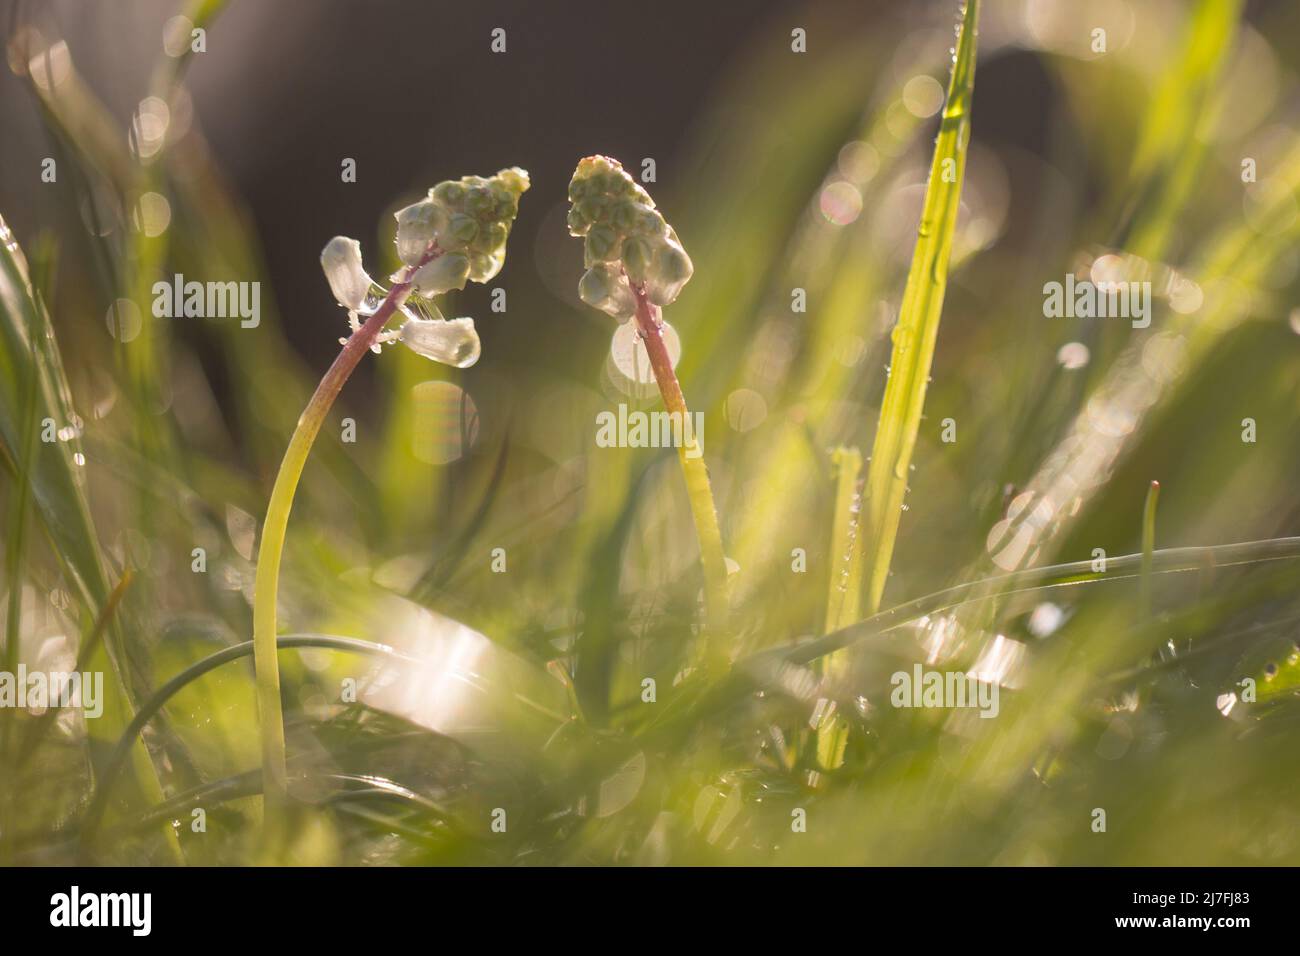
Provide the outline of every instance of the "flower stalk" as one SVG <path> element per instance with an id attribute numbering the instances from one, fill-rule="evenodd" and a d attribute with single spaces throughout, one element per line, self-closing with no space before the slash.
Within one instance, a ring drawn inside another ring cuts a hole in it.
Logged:
<path id="1" fill-rule="evenodd" d="M 490 178 L 470 176 L 437 184 L 425 198 L 398 211 L 395 245 L 403 266 L 391 278 L 391 289 L 379 289 L 364 269 L 359 242 L 338 235 L 321 252 L 322 269 L 339 305 L 347 309 L 352 333 L 311 397 L 291 437 L 273 487 L 259 545 L 254 591 L 254 656 L 261 735 L 265 827 L 275 847 L 283 833 L 282 820 L 289 792 L 276 640 L 279 572 L 292 501 L 313 444 L 341 389 L 367 350 L 379 352 L 385 343 L 399 342 L 428 359 L 463 369 L 479 358 L 480 341 L 471 318 L 445 319 L 429 299 L 465 285 L 466 281 L 488 282 L 504 265 L 507 238 L 518 211 L 519 196 L 530 187 L 527 171 L 517 168 L 503 169 Z M 386 331 L 385 326 L 396 314 L 404 318 L 400 327 Z"/>
<path id="2" fill-rule="evenodd" d="M 581 159 L 570 183 L 569 234 L 584 239 L 584 273 L 578 285 L 582 301 L 621 322 L 635 321 L 668 414 L 681 420 L 683 441 L 678 450 L 701 554 L 705 588 L 705 634 L 712 638 L 724 629 L 729 608 L 726 560 L 708 473 L 679 382 L 663 334 L 662 307 L 673 303 L 693 274 L 693 265 L 672 226 L 668 224 L 646 191 L 612 158 L 596 155 Z"/>
<path id="3" fill-rule="evenodd" d="M 663 337 L 660 308 L 649 301 L 643 285 L 634 285 L 632 289 L 636 299 L 636 319 L 639 334 L 645 346 L 666 410 L 681 419 L 684 439 L 678 451 L 700 550 L 704 576 L 707 630 L 713 632 L 724 626 L 728 604 L 727 581 L 728 574 L 718 519 L 707 468 L 703 460 L 686 402 Z"/>
<path id="4" fill-rule="evenodd" d="M 280 563 L 293 499 L 310 450 L 341 389 L 391 317 L 396 314 L 413 290 L 413 279 L 418 270 L 442 254 L 436 243 L 431 243 L 417 264 L 405 267 L 377 310 L 350 336 L 317 387 L 298 422 L 285 453 L 273 487 L 259 545 L 254 591 L 254 654 L 259 716 L 261 728 L 264 796 L 268 822 L 278 811 L 287 797 L 287 771 L 276 641 L 277 601 Z"/>

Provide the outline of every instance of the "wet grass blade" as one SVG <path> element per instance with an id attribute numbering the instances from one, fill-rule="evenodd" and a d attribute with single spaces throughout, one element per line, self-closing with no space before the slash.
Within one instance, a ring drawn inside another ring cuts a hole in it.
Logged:
<path id="1" fill-rule="evenodd" d="M 69 393 L 49 317 L 34 296 L 24 256 L 4 221 L 0 218 L 0 438 L 5 464 L 16 476 L 25 475 L 37 515 L 51 539 L 86 611 L 93 614 L 103 603 L 108 591 L 85 496 L 84 483 L 77 463 L 83 453 Z M 25 436 L 47 430 L 52 425 L 61 440 L 31 442 L 32 458 L 24 462 Z"/>
<path id="2" fill-rule="evenodd" d="M 895 544 L 941 316 L 965 166 L 974 80 L 979 0 L 968 0 L 962 17 L 950 83 L 936 143 L 916 243 L 893 340 L 890 371 L 872 451 L 867 480 L 867 524 L 863 542 L 866 552 L 868 612 L 879 610 Z"/>
<path id="3" fill-rule="evenodd" d="M 830 575 L 824 633 L 832 632 L 858 621 L 861 589 L 861 549 L 858 542 L 861 532 L 861 512 L 862 490 L 860 479 L 862 460 L 860 451 L 855 447 L 839 447 L 831 454 L 837 484 L 830 550 Z M 850 728 L 847 719 L 840 713 L 827 712 L 818 727 L 816 746 L 818 764 L 828 771 L 842 766 Z M 822 674 L 834 683 L 847 669 L 847 654 L 829 654 L 820 662 Z"/>
<path id="4" fill-rule="evenodd" d="M 113 620 L 122 599 L 133 578 L 132 572 L 128 568 L 110 594 L 106 603 L 99 613 L 90 632 L 79 648 L 75 671 L 84 673 L 90 661 L 101 645 L 105 631 Z M 51 707 L 46 709 L 30 726 L 16 760 L 16 767 L 21 768 L 33 754 L 37 746 L 59 715 L 59 709 Z"/>
<path id="5" fill-rule="evenodd" d="M 1156 511 L 1160 488 L 1159 482 L 1154 480 L 1150 483 L 1144 505 L 1142 525 L 1142 560 L 1140 576 L 1141 610 L 1145 618 L 1150 618 L 1152 611 L 1152 568 L 1154 549 Z"/>
<path id="6" fill-rule="evenodd" d="M 0 218 L 0 449 L 5 467 L 16 475 L 25 473 L 36 516 L 48 536 L 87 616 L 97 614 L 109 599 L 110 591 L 86 494 L 84 453 L 80 438 L 80 419 L 76 416 L 51 320 L 32 285 L 25 257 L 5 222 Z M 107 695 L 103 720 L 96 722 L 91 734 L 101 731 L 111 735 L 131 718 L 132 696 L 120 635 L 113 625 L 114 640 L 103 645 L 107 665 L 123 693 Z M 137 781 L 146 797 L 161 799 L 161 787 L 142 745 L 132 751 Z M 43 433 L 52 427 L 58 440 L 32 442 L 30 460 L 25 460 L 24 436 L 30 426 Z M 98 649 L 90 663 L 90 670 L 105 669 Z M 169 845 L 176 856 L 180 853 L 174 832 L 168 827 Z"/>
<path id="7" fill-rule="evenodd" d="M 836 492 L 830 556 L 830 576 L 825 625 L 825 633 L 847 626 L 859 618 L 859 604 L 861 588 L 861 549 L 859 545 L 861 500 L 860 474 L 862 465 L 861 452 L 855 447 L 839 447 L 832 453 L 836 477 Z"/>
<path id="8" fill-rule="evenodd" d="M 1236 42 L 1243 0 L 1199 0 L 1189 19 L 1181 53 L 1155 90 L 1143 123 L 1133 165 L 1134 196 L 1129 235 L 1121 240 L 1130 252 L 1148 259 L 1159 259 L 1165 254 L 1179 215 L 1192 195 L 1222 103 L 1214 95 L 1221 86 L 1220 77 Z"/>

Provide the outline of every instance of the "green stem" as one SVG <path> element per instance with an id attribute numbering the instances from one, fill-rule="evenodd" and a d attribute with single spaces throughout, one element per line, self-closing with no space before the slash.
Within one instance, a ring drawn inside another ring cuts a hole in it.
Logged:
<path id="1" fill-rule="evenodd" d="M 863 458 L 857 447 L 838 447 L 831 455 L 836 476 L 836 492 L 831 544 L 829 589 L 823 633 L 832 633 L 859 620 L 859 599 L 861 591 L 861 549 L 856 540 L 861 532 L 862 485 L 859 479 Z M 842 766 L 850 728 L 842 712 L 828 711 L 817 729 L 816 751 L 818 763 L 824 770 L 834 770 Z M 817 668 L 832 688 L 847 676 L 849 656 L 842 652 L 830 654 L 820 660 Z"/>
<path id="2" fill-rule="evenodd" d="M 1141 611 L 1144 618 L 1149 618 L 1152 611 L 1152 568 L 1155 543 L 1155 519 L 1160 487 L 1159 481 L 1151 480 L 1144 506 L 1142 528 L 1142 541 L 1140 577 Z"/>
<path id="3" fill-rule="evenodd" d="M 416 265 L 407 267 L 375 313 L 351 335 L 318 386 L 300 418 L 284 456 L 274 484 L 265 519 L 258 554 L 254 592 L 254 655 L 263 763 L 266 822 L 269 830 L 278 819 L 287 797 L 287 774 L 278 664 L 276 654 L 277 600 L 280 565 L 292 501 L 311 447 L 340 390 L 380 332 L 411 292 L 411 279 L 419 269 L 442 253 L 434 243 Z"/>
<path id="4" fill-rule="evenodd" d="M 857 447 L 838 447 L 833 453 L 833 464 L 836 475 L 836 492 L 831 544 L 829 588 L 824 633 L 833 632 L 858 620 L 862 569 L 861 548 L 857 540 L 861 532 L 862 491 L 860 477 L 863 459 Z"/>
<path id="5" fill-rule="evenodd" d="M 949 263 L 955 234 L 969 137 L 975 68 L 979 0 L 966 0 L 945 104 L 936 141 L 918 232 L 893 340 L 889 374 L 872 449 L 866 484 L 866 533 L 861 536 L 866 555 L 867 613 L 879 612 L 889 574 L 914 451 L 920 427 L 945 296 Z"/>
<path id="6" fill-rule="evenodd" d="M 688 409 L 663 338 L 660 309 L 648 301 L 643 287 L 633 286 L 637 304 L 636 319 L 666 410 L 680 417 L 684 439 L 678 451 L 700 549 L 704 575 L 707 631 L 714 634 L 725 625 L 728 608 L 727 583 L 728 573 L 717 514 L 706 464 L 703 460 L 699 437 L 695 433 Z"/>

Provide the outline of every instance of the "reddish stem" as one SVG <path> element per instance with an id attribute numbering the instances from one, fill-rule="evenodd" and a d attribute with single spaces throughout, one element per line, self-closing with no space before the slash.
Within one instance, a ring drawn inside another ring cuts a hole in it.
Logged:
<path id="1" fill-rule="evenodd" d="M 375 313 L 350 336 L 320 382 L 299 419 L 284 456 L 271 493 L 259 545 L 254 588 L 254 663 L 257 682 L 263 755 L 263 784 L 266 830 L 278 834 L 288 787 L 276 639 L 279 570 L 294 494 L 313 443 L 343 385 L 390 318 L 410 294 L 413 278 L 419 269 L 442 254 L 437 244 L 431 242 L 417 265 L 406 267 Z"/>
<path id="2" fill-rule="evenodd" d="M 701 454 L 700 437 L 696 435 L 683 393 L 664 339 L 660 308 L 648 300 L 643 284 L 633 284 L 638 328 L 667 411 L 680 416 L 685 443 L 678 450 L 700 548 L 705 584 L 706 608 L 711 631 L 724 627 L 728 608 L 727 585 L 728 574 L 719 525 L 707 470 Z"/>

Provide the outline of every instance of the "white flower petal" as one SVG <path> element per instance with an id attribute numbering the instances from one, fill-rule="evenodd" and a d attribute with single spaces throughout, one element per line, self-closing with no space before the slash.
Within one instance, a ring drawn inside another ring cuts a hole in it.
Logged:
<path id="1" fill-rule="evenodd" d="M 429 243 L 435 241 L 440 233 L 447 229 L 448 213 L 438 204 L 426 199 L 405 207 L 394 214 L 397 222 L 395 241 L 398 254 L 404 264 L 411 265 L 418 263 L 428 249 Z"/>
<path id="2" fill-rule="evenodd" d="M 363 311 L 372 281 L 363 267 L 359 242 L 343 236 L 335 236 L 324 248 L 321 255 L 322 268 L 337 302 L 351 311 Z"/>
<path id="3" fill-rule="evenodd" d="M 449 320 L 426 320 L 418 318 L 409 318 L 400 329 L 400 340 L 415 352 L 434 361 L 460 368 L 472 366 L 479 358 L 481 346 L 472 318 L 465 317 Z"/>
<path id="4" fill-rule="evenodd" d="M 462 253 L 446 253 L 430 261 L 417 272 L 412 280 L 420 294 L 428 298 L 453 290 L 463 290 L 469 275 L 469 259 Z"/>

